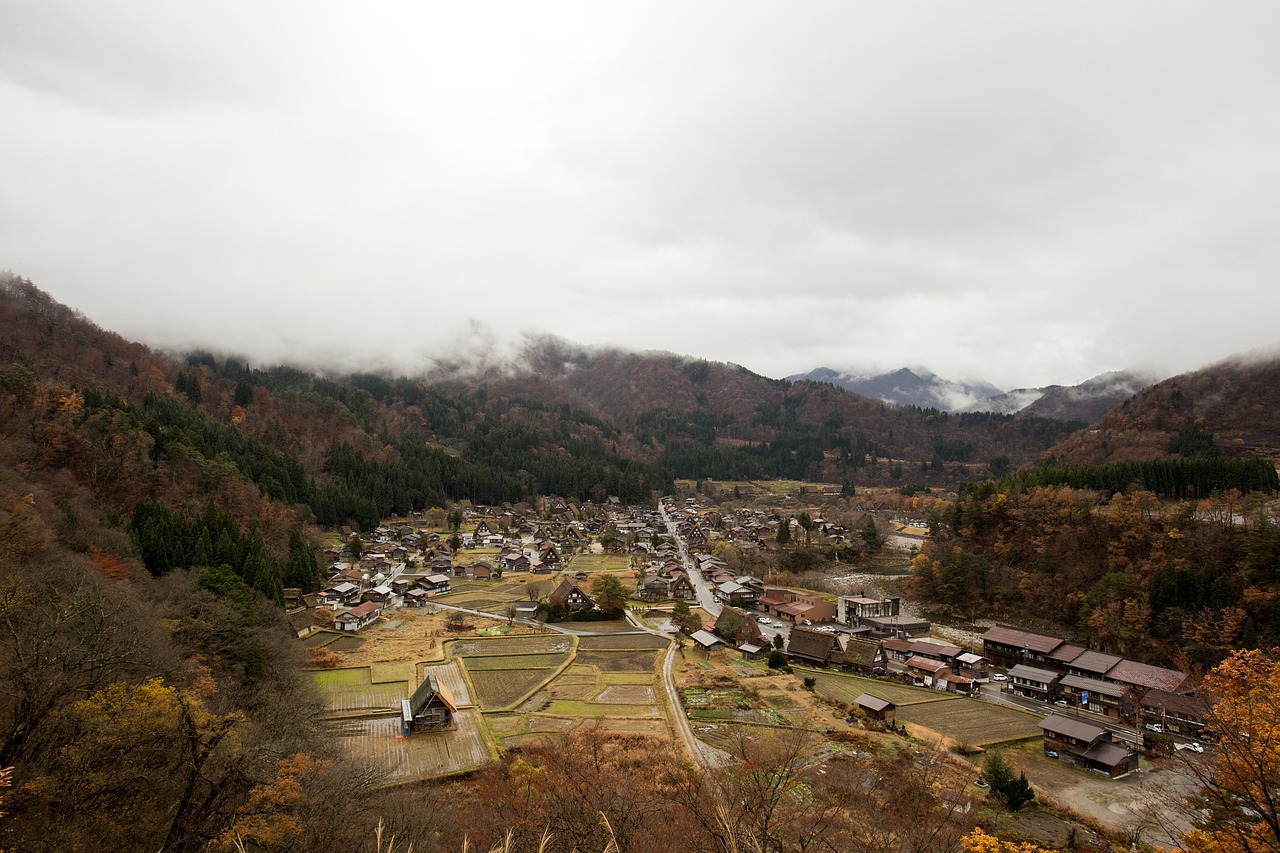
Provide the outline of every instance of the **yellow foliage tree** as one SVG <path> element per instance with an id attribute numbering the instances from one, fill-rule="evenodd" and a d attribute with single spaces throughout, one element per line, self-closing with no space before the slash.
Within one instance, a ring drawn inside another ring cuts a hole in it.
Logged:
<path id="1" fill-rule="evenodd" d="M 1205 731 L 1214 738 L 1214 749 L 1205 755 L 1187 757 L 1187 770 L 1199 782 L 1199 792 L 1190 804 L 1201 810 L 1197 828 L 1183 838 L 1185 849 L 1197 853 L 1257 853 L 1261 851 L 1280 851 L 1280 728 L 1280 660 L 1276 651 L 1238 650 L 1206 676 L 1202 689 L 1213 705 L 1206 719 Z"/>

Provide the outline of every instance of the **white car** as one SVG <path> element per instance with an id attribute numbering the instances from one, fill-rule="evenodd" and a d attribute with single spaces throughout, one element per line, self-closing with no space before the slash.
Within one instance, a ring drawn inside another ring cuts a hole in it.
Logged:
<path id="1" fill-rule="evenodd" d="M 998 682 L 1003 682 L 1008 681 L 1007 675 L 1000 673 L 996 673 L 992 675 L 992 680 Z"/>

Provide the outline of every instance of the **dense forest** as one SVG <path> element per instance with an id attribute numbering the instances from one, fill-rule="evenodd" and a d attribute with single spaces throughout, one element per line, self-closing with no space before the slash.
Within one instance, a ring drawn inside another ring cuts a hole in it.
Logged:
<path id="1" fill-rule="evenodd" d="M 1137 484 L 1116 492 L 1054 482 L 1050 473 L 1024 472 L 1000 484 L 991 481 L 968 488 L 957 500 L 933 511 L 931 537 L 913 563 L 914 590 L 927 600 L 965 614 L 986 614 L 1063 631 L 1095 647 L 1143 660 L 1163 662 L 1198 671 L 1217 663 L 1232 649 L 1280 646 L 1280 521 L 1275 503 L 1275 469 L 1263 485 L 1256 483 L 1254 466 L 1243 466 L 1240 480 L 1218 491 L 1205 489 L 1202 497 L 1169 501 Z M 1115 466 L 1134 483 L 1141 483 L 1140 469 L 1146 467 L 1151 477 L 1164 470 L 1163 463 Z M 1205 468 L 1215 485 L 1222 470 Z M 1266 485 L 1267 491 L 1245 491 L 1241 486 Z"/>

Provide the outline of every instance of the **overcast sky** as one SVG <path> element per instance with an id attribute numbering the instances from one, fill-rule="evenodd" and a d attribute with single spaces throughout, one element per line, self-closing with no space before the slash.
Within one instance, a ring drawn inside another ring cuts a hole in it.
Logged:
<path id="1" fill-rule="evenodd" d="M 524 334 L 549 332 L 574 341 L 732 361 L 774 378 L 823 366 L 840 369 L 924 366 L 949 379 L 986 379 L 1003 388 L 1077 382 L 1104 371 L 1145 365 L 1167 376 L 1280 340 L 1280 3 L 1116 3 L 600 2 L 213 3 L 0 1 L 0 269 L 11 269 L 109 329 L 161 347 L 204 346 L 247 353 L 258 362 L 334 359 L 354 368 L 374 360 L 415 372 L 437 358 L 505 350 Z"/>

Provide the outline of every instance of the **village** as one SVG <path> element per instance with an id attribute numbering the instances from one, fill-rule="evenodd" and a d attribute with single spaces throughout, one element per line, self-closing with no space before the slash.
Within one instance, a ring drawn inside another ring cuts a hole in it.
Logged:
<path id="1" fill-rule="evenodd" d="M 319 594 L 295 596 L 289 618 L 312 660 L 315 679 L 328 704 L 331 729 L 351 753 L 383 766 L 388 784 L 467 773 L 498 759 L 504 750 L 587 727 L 673 740 L 704 767 L 731 762 L 737 741 L 760 730 L 796 728 L 833 736 L 829 751 L 855 733 L 898 738 L 946 755 L 954 771 L 940 792 L 955 808 L 972 809 L 985 797 L 975 757 L 992 747 L 1007 747 L 1035 785 L 1102 823 L 1122 826 L 1138 819 L 1141 785 L 1176 750 L 1202 751 L 1204 708 L 1186 674 L 1094 651 L 1051 634 L 994 624 L 969 649 L 944 637 L 892 595 L 837 595 L 766 583 L 764 578 L 735 573 L 716 553 L 719 541 L 743 546 L 776 541 L 778 526 L 796 519 L 767 510 L 720 511 L 691 498 L 666 497 L 653 509 L 546 499 L 542 507 L 465 507 L 442 519 L 417 516 L 373 530 L 367 541 L 350 530 L 325 555 L 331 562 L 329 583 Z M 817 518 L 819 535 L 840 538 L 844 531 Z"/>

